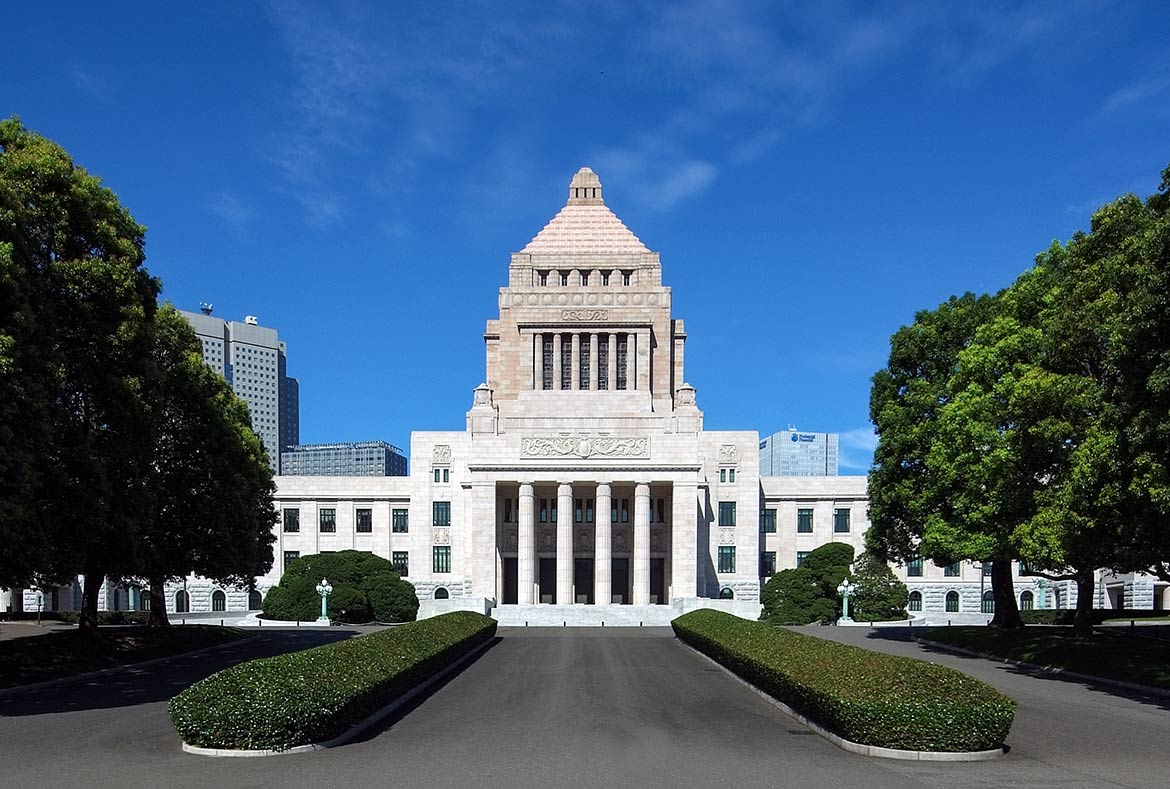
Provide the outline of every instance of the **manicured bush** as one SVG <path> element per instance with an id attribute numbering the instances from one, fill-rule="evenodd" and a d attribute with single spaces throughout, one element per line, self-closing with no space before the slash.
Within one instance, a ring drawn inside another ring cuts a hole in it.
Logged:
<path id="1" fill-rule="evenodd" d="M 169 710 L 173 724 L 185 743 L 197 746 L 230 749 L 286 749 L 299 745 L 330 740 L 366 718 L 495 635 L 496 621 L 474 612 L 459 611 L 369 635 L 293 653 L 243 663 L 217 673 L 189 687 L 170 701 Z"/>
<path id="2" fill-rule="evenodd" d="M 320 597 L 316 591 L 317 584 L 325 577 L 334 589 L 328 600 L 328 614 L 331 619 L 349 623 L 363 623 L 373 621 L 392 623 L 413 621 L 416 617 L 419 603 L 412 584 L 401 579 L 388 560 L 365 551 L 342 551 L 301 557 L 289 564 L 278 585 L 269 590 L 263 601 L 263 617 L 271 619 L 309 621 L 320 617 Z"/>
<path id="3" fill-rule="evenodd" d="M 762 610 L 760 619 L 776 625 L 802 625 L 818 621 L 831 622 L 841 614 L 836 588 L 847 575 L 854 555 L 853 547 L 844 543 L 829 543 L 810 552 L 801 567 L 783 570 L 768 581 L 761 594 Z"/>
<path id="4" fill-rule="evenodd" d="M 857 589 L 850 599 L 850 614 L 852 619 L 859 621 L 880 621 L 903 620 L 907 618 L 908 588 L 895 575 L 888 564 L 867 552 L 858 557 L 854 563 L 851 578 Z"/>
<path id="5" fill-rule="evenodd" d="M 998 748 L 1005 740 L 1014 716 L 1015 702 L 985 683 L 951 669 L 924 661 L 878 653 L 734 617 L 729 614 L 708 609 L 689 612 L 671 622 L 677 636 L 764 691 L 847 740 L 873 746 L 922 751 L 977 751 Z"/>
<path id="6" fill-rule="evenodd" d="M 148 624 L 149 612 L 133 611 L 98 611 L 97 616 L 98 625 L 117 625 Z M 80 613 L 72 611 L 62 611 L 53 615 L 61 621 L 71 624 L 79 623 Z"/>

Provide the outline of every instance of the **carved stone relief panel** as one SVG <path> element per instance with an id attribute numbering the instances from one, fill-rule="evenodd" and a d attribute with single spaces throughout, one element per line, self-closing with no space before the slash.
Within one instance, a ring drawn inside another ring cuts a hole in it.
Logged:
<path id="1" fill-rule="evenodd" d="M 596 457 L 621 458 L 648 458 L 650 453 L 649 437 L 629 438 L 601 437 L 526 437 L 521 439 L 521 453 L 522 457 L 577 458 L 584 459 Z"/>
<path id="2" fill-rule="evenodd" d="M 452 454 L 450 445 L 435 445 L 433 448 L 433 462 L 440 463 L 447 463 L 451 462 Z"/>
<path id="3" fill-rule="evenodd" d="M 738 461 L 739 456 L 738 447 L 732 444 L 727 444 L 719 446 L 718 455 L 719 463 L 734 463 Z"/>
<path id="4" fill-rule="evenodd" d="M 434 529 L 433 534 L 433 543 L 436 545 L 446 545 L 450 544 L 450 536 L 448 527 L 439 527 Z"/>
<path id="5" fill-rule="evenodd" d="M 720 545 L 735 545 L 735 532 L 734 528 L 721 528 L 719 532 L 719 541 Z"/>

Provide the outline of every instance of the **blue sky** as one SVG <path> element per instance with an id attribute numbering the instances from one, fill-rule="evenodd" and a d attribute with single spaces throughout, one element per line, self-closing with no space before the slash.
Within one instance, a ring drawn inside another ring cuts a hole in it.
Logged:
<path id="1" fill-rule="evenodd" d="M 227 319 L 255 313 L 290 345 L 290 371 L 301 380 L 301 437 L 306 442 L 379 438 L 406 447 L 413 429 L 462 429 L 473 388 L 484 378 L 482 332 L 506 280 L 508 261 L 563 204 L 572 172 L 590 164 L 601 176 L 608 205 L 662 258 L 664 278 L 688 330 L 687 371 L 710 429 L 841 431 L 844 473 L 863 473 L 870 460 L 869 378 L 885 361 L 890 333 L 953 293 L 994 291 L 1008 284 L 1050 243 L 1087 226 L 1094 207 L 1124 192 L 1151 194 L 1170 159 L 1170 3 L 623 3 L 209 3 L 18 4 L 5 8 L 5 76 L 0 82 L 0 111 L 57 141 L 114 190 L 148 231 L 148 266 L 164 283 L 164 297 L 188 310 L 207 300 Z"/>

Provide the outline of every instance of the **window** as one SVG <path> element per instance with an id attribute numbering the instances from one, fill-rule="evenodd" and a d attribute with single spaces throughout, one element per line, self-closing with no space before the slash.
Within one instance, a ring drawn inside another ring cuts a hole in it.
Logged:
<path id="1" fill-rule="evenodd" d="M 569 282 L 569 274 L 565 271 L 560 271 L 559 274 L 560 282 L 561 286 L 568 286 Z"/>
<path id="2" fill-rule="evenodd" d="M 631 272 L 627 271 L 622 271 L 622 286 L 629 286 L 631 281 Z"/>
<path id="3" fill-rule="evenodd" d="M 434 483 L 449 483 L 449 467 L 435 467 L 433 471 Z"/>
<path id="4" fill-rule="evenodd" d="M 368 508 L 361 509 L 357 509 L 355 514 L 356 520 L 356 527 L 355 529 L 357 533 L 372 533 L 372 510 Z"/>
<path id="5" fill-rule="evenodd" d="M 665 512 L 665 499 L 660 497 L 657 501 L 657 512 L 658 516 L 657 523 L 666 523 Z"/>
<path id="6" fill-rule="evenodd" d="M 846 533 L 850 532 L 850 510 L 845 508 L 838 508 L 834 510 L 834 533 Z"/>
<path id="7" fill-rule="evenodd" d="M 764 551 L 761 556 L 761 564 L 760 573 L 762 578 L 768 578 L 775 574 L 776 560 L 776 551 Z"/>
<path id="8" fill-rule="evenodd" d="M 175 595 L 175 609 L 177 613 L 186 613 L 190 611 L 190 599 L 188 593 L 184 590 L 179 590 Z"/>
<path id="9" fill-rule="evenodd" d="M 215 590 L 212 595 L 212 612 L 222 612 L 226 611 L 226 594 L 221 590 Z"/>
<path id="10" fill-rule="evenodd" d="M 797 510 L 797 533 L 813 533 L 813 509 L 809 508 L 802 508 Z"/>
<path id="11" fill-rule="evenodd" d="M 810 552 L 808 551 L 796 551 L 796 565 L 798 568 L 802 566 L 807 558 Z"/>
<path id="12" fill-rule="evenodd" d="M 909 592 L 908 609 L 913 612 L 922 612 L 923 598 L 921 592 L 917 591 Z"/>
<path id="13" fill-rule="evenodd" d="M 995 610 L 995 602 L 993 592 L 989 590 L 984 592 L 982 596 L 981 607 L 982 614 L 994 614 Z M 948 608 L 949 612 L 952 609 Z M 956 606 L 956 611 L 958 610 Z"/>
<path id="14" fill-rule="evenodd" d="M 987 560 L 982 563 L 982 575 L 985 577 L 991 577 L 993 569 L 993 564 L 992 560 Z"/>
<path id="15" fill-rule="evenodd" d="M 553 342 L 552 335 L 545 334 L 541 335 L 542 349 L 542 390 L 553 390 Z"/>
<path id="16" fill-rule="evenodd" d="M 616 346 L 616 390 L 627 390 L 627 352 L 628 346 L 627 342 L 628 338 L 628 334 L 618 334 Z"/>
<path id="17" fill-rule="evenodd" d="M 408 552 L 404 551 L 393 551 L 391 560 L 394 569 L 401 577 L 405 577 L 409 576 L 409 569 Z"/>
<path id="18" fill-rule="evenodd" d="M 720 472 L 720 483 L 727 483 L 727 469 L 721 467 Z"/>
<path id="19" fill-rule="evenodd" d="M 719 526 L 724 527 L 734 527 L 736 524 L 736 502 L 719 502 Z"/>
<path id="20" fill-rule="evenodd" d="M 589 282 L 589 276 L 590 276 L 588 272 L 583 272 L 580 276 L 580 282 L 582 286 L 588 286 Z"/>
<path id="21" fill-rule="evenodd" d="M 392 532 L 397 533 L 408 533 L 408 510 L 404 508 L 397 508 L 392 510 Z"/>
<path id="22" fill-rule="evenodd" d="M 545 523 L 549 522 L 548 515 L 549 517 L 548 506 L 548 499 L 544 498 L 541 498 L 539 508 L 539 520 L 541 523 Z"/>
<path id="23" fill-rule="evenodd" d="M 718 551 L 718 573 L 732 573 L 736 572 L 735 565 L 735 554 L 736 550 L 735 546 L 719 546 Z"/>
<path id="24" fill-rule="evenodd" d="M 763 533 L 776 533 L 776 509 L 770 508 L 764 510 L 761 515 L 761 529 Z"/>
<path id="25" fill-rule="evenodd" d="M 299 558 L 300 554 L 299 551 L 284 551 L 283 555 L 284 561 L 284 568 L 286 572 L 292 562 Z"/>
<path id="26" fill-rule="evenodd" d="M 440 482 L 440 468 L 434 468 L 433 471 L 434 482 L 436 483 Z"/>
<path id="27" fill-rule="evenodd" d="M 450 573 L 450 546 L 433 546 L 433 573 Z"/>
<path id="28" fill-rule="evenodd" d="M 580 335 L 579 342 L 579 389 L 584 390 L 590 390 L 590 369 L 591 353 L 590 334 Z"/>
<path id="29" fill-rule="evenodd" d="M 450 525 L 450 502 L 441 501 L 439 502 L 433 502 L 433 525 L 438 526 L 446 526 Z"/>
<path id="30" fill-rule="evenodd" d="M 504 508 L 503 509 L 503 522 L 508 523 L 513 522 L 513 499 L 509 498 L 505 498 L 503 501 Z"/>
<path id="31" fill-rule="evenodd" d="M 722 587 L 719 594 L 719 599 L 723 599 L 728 600 L 734 599 L 734 591 L 729 587 Z"/>
<path id="32" fill-rule="evenodd" d="M 957 613 L 960 609 L 960 600 L 958 592 L 954 591 L 949 591 L 945 597 L 945 612 L 950 613 Z"/>
<path id="33" fill-rule="evenodd" d="M 729 468 L 729 482 L 734 484 L 736 472 L 735 468 Z"/>
<path id="34" fill-rule="evenodd" d="M 1034 606 L 1034 596 L 1032 592 L 1025 590 L 1020 594 L 1020 610 L 1032 610 Z"/>
<path id="35" fill-rule="evenodd" d="M 574 501 L 575 505 L 574 510 L 574 523 L 584 523 L 584 514 L 583 499 L 577 497 Z"/>
<path id="36" fill-rule="evenodd" d="M 299 532 L 299 509 L 285 509 L 282 514 L 283 516 L 283 531 L 286 533 L 295 533 Z"/>
<path id="37" fill-rule="evenodd" d="M 565 390 L 571 389 L 572 359 L 572 335 L 561 335 L 561 346 L 560 361 L 561 372 L 560 389 Z"/>
<path id="38" fill-rule="evenodd" d="M 548 285 L 548 271 L 539 271 L 538 274 L 538 285 L 543 287 Z"/>
<path id="39" fill-rule="evenodd" d="M 434 599 L 439 600 L 444 600 L 449 599 L 450 595 L 448 590 L 444 587 L 439 587 L 435 589 L 434 595 Z"/>
<path id="40" fill-rule="evenodd" d="M 322 508 L 319 512 L 319 531 L 322 533 L 334 533 L 336 530 L 336 512 L 335 508 Z"/>
<path id="41" fill-rule="evenodd" d="M 597 390 L 609 390 L 609 374 L 608 370 L 609 354 L 609 334 L 598 334 L 598 371 Z"/>
<path id="42" fill-rule="evenodd" d="M 944 577 L 959 577 L 961 574 L 961 566 L 959 562 L 955 562 L 944 566 Z"/>
<path id="43" fill-rule="evenodd" d="M 585 522 L 590 523 L 594 523 L 594 499 L 590 498 L 585 500 Z"/>
<path id="44" fill-rule="evenodd" d="M 248 606 L 249 611 L 253 611 L 262 609 L 263 603 L 261 593 L 255 589 L 249 591 Z"/>
<path id="45" fill-rule="evenodd" d="M 610 275 L 609 272 L 602 272 L 601 276 L 602 282 L 602 286 L 609 286 Z"/>
<path id="46" fill-rule="evenodd" d="M 629 500 L 624 498 L 621 501 L 621 523 L 628 523 L 630 519 L 630 515 Z"/>
<path id="47" fill-rule="evenodd" d="M 922 577 L 923 573 L 923 561 L 921 556 L 910 561 L 907 565 L 907 577 Z"/>

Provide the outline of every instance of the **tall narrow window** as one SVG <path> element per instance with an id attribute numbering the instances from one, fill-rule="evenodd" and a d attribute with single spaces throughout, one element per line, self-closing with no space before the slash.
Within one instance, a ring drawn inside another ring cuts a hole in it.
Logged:
<path id="1" fill-rule="evenodd" d="M 580 334 L 580 340 L 579 363 L 579 388 L 582 390 L 590 390 L 590 363 L 591 359 L 590 334 Z"/>
<path id="2" fill-rule="evenodd" d="M 763 510 L 761 514 L 761 524 L 763 533 L 776 533 L 776 509 L 772 508 L 768 508 Z"/>
<path id="3" fill-rule="evenodd" d="M 838 508 L 834 512 L 834 533 L 846 533 L 850 532 L 850 509 Z"/>
<path id="4" fill-rule="evenodd" d="M 450 526 L 450 502 L 443 501 L 433 502 L 433 525 L 438 526 Z"/>
<path id="5" fill-rule="evenodd" d="M 617 338 L 616 359 L 616 390 L 627 390 L 627 342 L 628 334 L 619 334 Z"/>
<path id="6" fill-rule="evenodd" d="M 923 561 L 921 556 L 910 561 L 907 565 L 907 577 L 923 577 Z"/>
<path id="7" fill-rule="evenodd" d="M 631 272 L 627 271 L 622 271 L 622 286 L 629 286 L 631 281 Z"/>
<path id="8" fill-rule="evenodd" d="M 408 552 L 404 551 L 394 551 L 392 554 L 392 563 L 396 572 L 403 577 L 409 576 L 409 571 Z"/>
<path id="9" fill-rule="evenodd" d="M 323 533 L 332 533 L 336 531 L 336 512 L 335 508 L 322 508 L 319 512 L 319 531 Z"/>
<path id="10" fill-rule="evenodd" d="M 802 566 L 807 558 L 809 551 L 796 551 L 796 565 L 798 568 Z"/>
<path id="11" fill-rule="evenodd" d="M 718 551 L 718 573 L 735 573 L 735 558 L 736 550 L 735 546 L 719 546 Z"/>
<path id="12" fill-rule="evenodd" d="M 397 533 L 408 533 L 408 510 L 403 508 L 401 509 L 397 508 L 392 511 L 392 532 Z"/>
<path id="13" fill-rule="evenodd" d="M 572 335 L 566 334 L 561 336 L 561 352 L 560 356 L 561 366 L 561 372 L 560 389 L 565 390 L 571 389 L 572 359 Z"/>
<path id="14" fill-rule="evenodd" d="M 503 520 L 506 524 L 512 522 L 512 504 L 513 500 L 510 498 L 506 498 L 502 501 L 504 505 Z"/>
<path id="15" fill-rule="evenodd" d="M 775 574 L 776 558 L 776 551 L 764 551 L 761 555 L 761 577 L 768 578 Z"/>
<path id="16" fill-rule="evenodd" d="M 574 517 L 574 522 L 579 524 L 584 522 L 584 502 L 582 498 L 575 498 Z"/>
<path id="17" fill-rule="evenodd" d="M 560 271 L 560 282 L 561 286 L 568 286 L 569 282 L 569 275 L 567 271 Z"/>
<path id="18" fill-rule="evenodd" d="M 548 523 L 548 499 L 544 498 L 540 498 L 539 515 L 539 521 L 542 523 Z"/>
<path id="19" fill-rule="evenodd" d="M 608 287 L 609 285 L 610 276 L 609 272 L 602 272 L 601 277 L 601 282 L 602 286 Z"/>
<path id="20" fill-rule="evenodd" d="M 451 558 L 451 551 L 450 546 L 433 546 L 433 573 L 451 573 L 451 568 L 450 560 Z"/>
<path id="21" fill-rule="evenodd" d="M 542 390 L 553 390 L 553 340 L 552 335 L 548 334 L 541 335 L 542 349 Z"/>
<path id="22" fill-rule="evenodd" d="M 598 379 L 597 386 L 598 390 L 609 390 L 609 375 L 608 371 L 609 353 L 609 334 L 598 334 Z"/>
<path id="23" fill-rule="evenodd" d="M 583 286 L 588 286 L 589 282 L 589 272 L 582 272 L 580 276 L 580 284 Z"/>
<path id="24" fill-rule="evenodd" d="M 539 271 L 538 274 L 538 282 L 539 286 L 547 286 L 548 282 L 547 280 L 548 276 L 548 271 Z"/>
<path id="25" fill-rule="evenodd" d="M 736 524 L 736 502 L 719 502 L 719 526 L 724 527 L 734 527 Z"/>
<path id="26" fill-rule="evenodd" d="M 621 501 L 621 523 L 628 523 L 630 519 L 629 499 L 623 498 Z"/>
<path id="27" fill-rule="evenodd" d="M 585 520 L 588 524 L 594 522 L 594 499 L 590 498 L 585 500 Z"/>
<path id="28" fill-rule="evenodd" d="M 355 516 L 356 523 L 355 530 L 358 533 L 372 533 L 372 510 L 368 508 L 356 509 Z"/>
<path id="29" fill-rule="evenodd" d="M 797 533 L 813 533 L 813 509 L 809 508 L 800 508 L 797 512 Z"/>
<path id="30" fill-rule="evenodd" d="M 283 512 L 283 531 L 286 533 L 295 533 L 299 532 L 299 509 L 285 509 Z"/>

